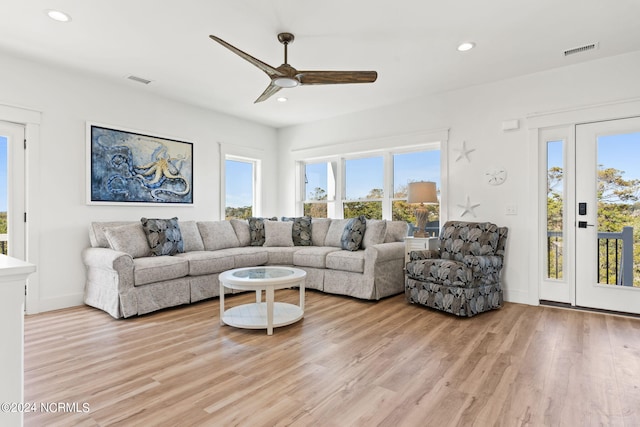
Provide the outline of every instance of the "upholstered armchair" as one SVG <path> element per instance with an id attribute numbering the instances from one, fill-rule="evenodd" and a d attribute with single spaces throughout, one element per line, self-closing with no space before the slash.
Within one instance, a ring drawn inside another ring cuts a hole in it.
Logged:
<path id="1" fill-rule="evenodd" d="M 406 267 L 405 288 L 405 295 L 408 302 L 422 305 L 457 315 L 470 317 L 482 312 L 502 307 L 503 293 L 501 287 L 501 272 L 508 229 L 488 222 L 475 222 L 449 221 L 443 225 L 439 238 L 440 250 L 430 250 L 412 251 Z"/>

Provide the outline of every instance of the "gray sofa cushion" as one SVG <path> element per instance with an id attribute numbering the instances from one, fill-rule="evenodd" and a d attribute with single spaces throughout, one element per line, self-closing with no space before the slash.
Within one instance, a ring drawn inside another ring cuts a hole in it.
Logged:
<path id="1" fill-rule="evenodd" d="M 327 269 L 346 271 L 358 273 L 364 273 L 365 257 L 365 250 L 353 251 L 346 251 L 342 250 L 330 253 L 326 257 L 326 265 Z"/>
<path id="2" fill-rule="evenodd" d="M 407 235 L 409 226 L 407 222 L 403 221 L 387 221 L 384 243 L 397 242 L 402 242 Z"/>
<path id="3" fill-rule="evenodd" d="M 293 222 L 286 221 L 288 222 L 264 221 L 265 237 L 264 246 L 269 247 L 287 247 L 294 246 L 292 235 Z"/>
<path id="4" fill-rule="evenodd" d="M 184 252 L 200 251 L 204 251 L 204 245 L 199 231 L 197 225 L 195 221 L 178 221 L 182 236 L 184 248 Z"/>
<path id="5" fill-rule="evenodd" d="M 223 250 L 226 255 L 233 258 L 234 262 L 234 268 L 238 268 L 258 266 L 266 264 L 269 257 L 264 247 L 253 247 L 249 246 L 247 247 L 232 248 Z"/>
<path id="6" fill-rule="evenodd" d="M 105 234 L 105 230 L 108 228 L 133 224 L 138 222 L 136 221 L 111 221 L 109 222 L 92 222 L 89 231 L 89 235 L 91 247 L 96 247 L 109 248 L 111 247 L 109 243 Z"/>
<path id="7" fill-rule="evenodd" d="M 341 237 L 341 248 L 346 250 L 353 251 L 360 249 L 366 229 L 366 217 L 362 215 L 358 217 L 350 219 L 345 227 Z"/>
<path id="8" fill-rule="evenodd" d="M 266 264 L 269 265 L 294 265 L 293 256 L 296 251 L 300 248 L 293 245 L 293 247 L 264 247 L 264 249 L 267 254 L 268 258 Z"/>
<path id="9" fill-rule="evenodd" d="M 374 245 L 383 243 L 385 238 L 387 223 L 385 220 L 381 220 L 369 219 L 366 224 L 366 228 L 362 242 L 361 249 L 365 249 Z"/>
<path id="10" fill-rule="evenodd" d="M 282 221 L 293 221 L 292 235 L 293 239 L 294 246 L 312 246 L 312 218 L 309 216 L 304 216 L 302 217 L 281 217 Z"/>
<path id="11" fill-rule="evenodd" d="M 336 251 L 340 251 L 341 249 L 337 247 L 331 247 L 326 246 L 322 247 L 307 247 L 299 249 L 293 254 L 293 265 L 296 266 L 326 268 L 326 258 L 328 254 Z"/>
<path id="12" fill-rule="evenodd" d="M 240 246 L 249 246 L 251 241 L 250 231 L 249 228 L 249 224 L 247 220 L 235 219 L 231 219 L 230 222 L 234 230 L 239 241 Z"/>
<path id="13" fill-rule="evenodd" d="M 144 230 L 153 256 L 174 255 L 178 253 L 184 252 L 184 246 L 181 231 L 178 222 L 178 218 L 174 217 L 170 219 L 144 218 L 140 220 Z"/>
<path id="14" fill-rule="evenodd" d="M 349 219 L 332 219 L 329 226 L 324 243 L 324 244 L 320 246 L 330 246 L 334 247 L 341 248 L 341 240 L 343 232 L 345 227 L 349 221 Z"/>
<path id="15" fill-rule="evenodd" d="M 213 221 L 197 222 L 197 225 L 203 240 L 205 250 L 209 251 L 235 247 L 241 246 L 230 222 L 225 220 L 220 221 Z"/>
<path id="16" fill-rule="evenodd" d="M 151 283 L 180 278 L 188 275 L 189 271 L 189 264 L 187 260 L 179 257 L 165 256 L 158 256 L 154 257 L 150 256 L 141 258 L 134 259 L 134 286 L 139 286 Z"/>
<path id="17" fill-rule="evenodd" d="M 312 218 L 312 236 L 311 238 L 313 246 L 324 246 L 327 233 L 330 226 L 332 220 L 329 218 Z"/>
<path id="18" fill-rule="evenodd" d="M 129 254 L 132 258 L 137 258 L 150 256 L 151 252 L 146 236 L 141 223 L 132 223 L 115 227 L 110 227 L 105 229 L 105 235 L 110 247 L 115 250 Z"/>
<path id="19" fill-rule="evenodd" d="M 187 252 L 174 256 L 187 260 L 189 267 L 189 275 L 195 276 L 218 273 L 235 268 L 234 267 L 234 259 L 230 256 L 222 251 L 195 251 L 191 252 Z"/>

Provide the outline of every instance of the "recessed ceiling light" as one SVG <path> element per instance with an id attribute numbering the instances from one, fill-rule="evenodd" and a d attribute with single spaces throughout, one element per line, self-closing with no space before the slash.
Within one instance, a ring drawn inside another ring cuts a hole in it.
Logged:
<path id="1" fill-rule="evenodd" d="M 462 42 L 457 48 L 457 50 L 462 52 L 470 50 L 474 48 L 475 47 L 475 43 L 471 42 Z"/>
<path id="2" fill-rule="evenodd" d="M 282 103 L 287 101 L 289 99 L 285 97 L 278 97 L 277 100 L 278 102 L 282 102 Z"/>
<path id="3" fill-rule="evenodd" d="M 46 10 L 46 13 L 48 17 L 52 19 L 59 22 L 67 22 L 71 21 L 71 17 L 67 14 L 63 12 L 56 10 Z"/>

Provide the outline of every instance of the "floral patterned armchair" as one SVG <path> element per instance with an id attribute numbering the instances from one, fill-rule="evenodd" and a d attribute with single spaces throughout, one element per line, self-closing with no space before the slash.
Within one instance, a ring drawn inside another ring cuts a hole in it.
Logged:
<path id="1" fill-rule="evenodd" d="M 422 305 L 457 315 L 470 317 L 482 312 L 502 307 L 503 295 L 500 282 L 500 278 L 508 229 L 488 222 L 475 222 L 449 221 L 444 224 L 440 233 L 440 249 L 415 251 L 410 252 L 410 262 L 406 264 L 405 295 L 408 302 Z"/>

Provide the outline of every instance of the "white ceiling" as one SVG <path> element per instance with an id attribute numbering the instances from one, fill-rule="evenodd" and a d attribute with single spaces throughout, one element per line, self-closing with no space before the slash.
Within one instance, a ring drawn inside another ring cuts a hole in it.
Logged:
<path id="1" fill-rule="evenodd" d="M 624 53 L 640 49 L 640 0 L 395 0 L 232 0 L 162 0 L 0 0 L 0 50 L 93 73 L 135 88 L 276 127 L 282 127 L 390 104 L 413 98 Z M 283 31 L 292 32 L 297 39 L 289 48 L 289 63 L 297 69 L 315 70 L 376 70 L 380 76 L 374 84 L 305 86 L 279 91 L 290 99 L 281 104 L 273 97 L 262 103 L 253 103 L 270 82 L 266 74 L 210 39 L 209 34 L 216 35 L 244 51 L 276 67 L 283 62 L 283 48 L 275 36 Z M 60 9 L 73 17 L 70 23 L 57 23 L 46 16 L 45 9 Z M 565 57 L 562 51 L 598 41 L 600 49 Z M 464 54 L 456 50 L 457 44 L 467 40 L 474 41 L 478 47 Z M 152 80 L 147 87 L 126 79 L 130 74 Z"/>

